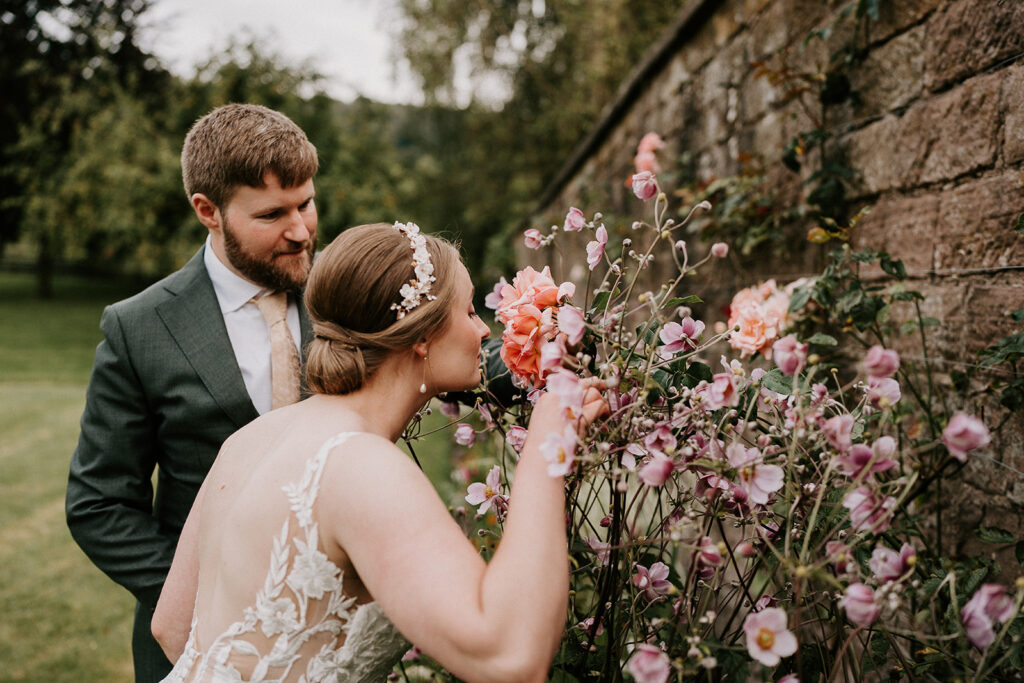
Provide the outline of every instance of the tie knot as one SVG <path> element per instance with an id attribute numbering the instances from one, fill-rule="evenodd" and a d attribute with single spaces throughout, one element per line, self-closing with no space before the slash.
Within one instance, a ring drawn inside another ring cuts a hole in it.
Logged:
<path id="1" fill-rule="evenodd" d="M 287 308 L 287 293 L 282 291 L 271 294 L 261 297 L 254 297 L 252 301 L 260 311 L 268 325 L 272 326 L 281 321 L 285 320 Z"/>

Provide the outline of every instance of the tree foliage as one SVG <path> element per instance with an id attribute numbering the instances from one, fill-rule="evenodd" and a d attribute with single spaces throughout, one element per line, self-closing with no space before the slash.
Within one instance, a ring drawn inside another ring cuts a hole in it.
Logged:
<path id="1" fill-rule="evenodd" d="M 472 264 L 482 266 L 486 241 L 498 242 L 489 252 L 499 257 L 508 253 L 508 234 L 534 209 L 535 198 L 590 129 L 633 68 L 679 10 L 677 3 L 632 3 L 621 0 L 510 0 L 482 3 L 471 0 L 397 0 L 404 19 L 398 25 L 398 41 L 430 101 L 449 108 L 464 104 L 459 124 L 445 140 L 450 160 L 449 180 L 461 188 L 459 171 L 471 168 L 460 216 Z"/>
<path id="2" fill-rule="evenodd" d="M 595 120 L 633 66 L 677 9 L 670 6 L 634 7 L 620 0 L 474 3 L 462 1 L 396 0 L 403 17 L 395 29 L 429 96 L 425 106 L 389 106 L 363 99 L 345 105 L 323 93 L 321 75 L 309 64 L 291 65 L 257 43 L 238 43 L 213 56 L 188 79 L 170 74 L 137 44 L 138 25 L 153 0 L 0 0 L 0 36 L 4 41 L 0 74 L 6 96 L 0 107 L 0 248 L 19 237 L 38 252 L 39 290 L 46 294 L 54 264 L 70 258 L 110 272 L 132 272 L 149 277 L 165 273 L 190 255 L 205 234 L 183 199 L 178 158 L 184 136 L 195 119 L 227 102 L 254 102 L 282 111 L 304 129 L 318 149 L 322 166 L 316 180 L 322 239 L 326 241 L 346 227 L 364 222 L 411 220 L 461 241 L 471 269 L 480 278 L 481 290 L 510 268 L 509 234 L 529 213 L 538 193 Z M 466 65 L 470 71 L 468 100 L 462 102 L 456 86 Z"/>

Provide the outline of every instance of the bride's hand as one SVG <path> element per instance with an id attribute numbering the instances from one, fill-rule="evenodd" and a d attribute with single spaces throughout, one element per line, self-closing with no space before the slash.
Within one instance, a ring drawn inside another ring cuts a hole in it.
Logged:
<path id="1" fill-rule="evenodd" d="M 562 407 L 561 400 L 557 394 L 545 392 L 536 403 L 530 422 L 530 430 L 543 434 L 561 430 L 569 419 L 573 420 L 581 437 L 585 434 L 587 427 L 598 418 L 609 413 L 609 407 L 598 387 L 604 386 L 599 378 L 589 378 L 581 380 L 581 385 L 586 388 L 582 404 L 582 410 L 580 415 L 567 416 L 568 411 Z"/>
<path id="2" fill-rule="evenodd" d="M 608 404 L 598 387 L 602 387 L 603 383 L 600 378 L 592 377 L 581 381 L 587 388 L 583 401 L 583 414 L 577 419 L 577 429 L 580 437 L 584 436 L 587 427 L 600 417 L 607 416 L 610 412 Z"/>

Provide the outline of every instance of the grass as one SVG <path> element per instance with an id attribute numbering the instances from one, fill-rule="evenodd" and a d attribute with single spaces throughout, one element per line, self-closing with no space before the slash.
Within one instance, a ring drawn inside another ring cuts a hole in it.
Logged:
<path id="1" fill-rule="evenodd" d="M 103 306 L 135 293 L 139 287 L 58 275 L 53 300 L 36 299 L 31 275 L 0 273 L 0 483 L 0 633 L 0 681 L 111 682 L 132 680 L 130 645 L 134 598 L 95 568 L 71 538 L 65 524 L 63 506 L 69 460 L 76 444 L 87 384 L 96 346 L 102 338 L 98 325 Z M 451 478 L 450 430 L 415 442 L 416 455 L 446 503 L 457 503 L 466 485 Z M 436 411 L 425 422 L 424 433 L 447 423 Z"/>
<path id="2" fill-rule="evenodd" d="M 0 623 L 0 681 L 131 681 L 130 637 L 134 598 L 96 569 L 72 540 L 64 521 L 63 503 L 69 459 L 77 441 L 79 419 L 96 344 L 101 340 L 98 320 L 104 305 L 132 292 L 123 286 L 70 277 L 57 277 L 55 299 L 42 301 L 34 296 L 34 283 L 30 275 L 0 273 L 0 466 L 3 493 L 0 500 L 0 605 L 4 618 Z"/>

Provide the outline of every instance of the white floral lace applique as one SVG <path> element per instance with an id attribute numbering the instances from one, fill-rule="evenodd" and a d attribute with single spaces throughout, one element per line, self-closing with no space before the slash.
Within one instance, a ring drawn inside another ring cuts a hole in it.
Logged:
<path id="1" fill-rule="evenodd" d="M 203 681 L 212 683 L 282 681 L 309 683 L 324 681 L 383 681 L 409 645 L 374 602 L 355 608 L 355 599 L 342 594 L 342 572 L 319 547 L 318 529 L 313 512 L 327 455 L 353 433 L 342 433 L 328 440 L 307 464 L 299 482 L 284 486 L 292 514 L 275 537 L 266 577 L 253 605 L 243 611 L 242 618 L 214 640 L 204 654 L 195 648 L 195 616 L 186 649 L 165 682 Z M 309 659 L 304 671 L 292 670 L 302 657 Z M 339 648 L 337 638 L 345 632 L 346 642 Z M 314 655 L 309 651 L 318 642 L 322 643 Z"/>

